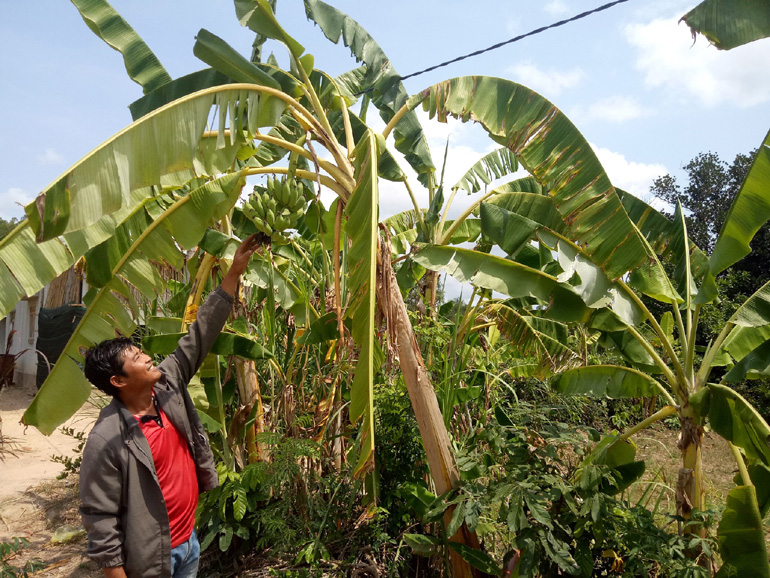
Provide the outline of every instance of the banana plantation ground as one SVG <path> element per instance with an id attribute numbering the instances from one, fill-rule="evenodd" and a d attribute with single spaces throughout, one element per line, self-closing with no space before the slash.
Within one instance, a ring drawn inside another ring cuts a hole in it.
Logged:
<path id="1" fill-rule="evenodd" d="M 357 61 L 353 69 L 333 78 L 277 19 L 269 0 L 234 0 L 237 19 L 254 33 L 254 51 L 247 57 L 204 28 L 198 33 L 193 52 L 207 67 L 174 80 L 140 37 L 105 0 L 72 0 L 92 31 L 123 55 L 129 75 L 146 93 L 129 106 L 134 122 L 82 158 L 25 208 L 27 217 L 0 241 L 0 316 L 72 270 L 88 282 L 83 317 L 21 419 L 49 436 L 95 399 L 81 369 L 84 351 L 105 338 L 129 336 L 157 361 L 173 352 L 207 295 L 228 274 L 240 241 L 254 234 L 260 246 L 246 270 L 230 318 L 188 390 L 216 455 L 219 487 L 202 494 L 195 517 L 207 575 L 218 576 L 271 567 L 274 576 L 691 576 L 770 576 L 766 538 L 770 493 L 770 387 L 770 291 L 763 243 L 770 214 L 770 135 L 731 165 L 704 157 L 690 165 L 691 175 L 728 175 L 728 187 L 679 187 L 663 178 L 653 186 L 669 204 L 663 212 L 613 186 L 588 141 L 558 107 L 530 89 L 507 79 L 478 76 L 451 78 L 409 95 L 379 45 L 355 20 L 320 0 L 304 0 L 307 16 L 331 42 L 345 44 Z M 760 3 L 706 1 L 684 17 L 689 26 L 725 50 L 770 35 L 770 19 Z M 421 123 L 451 120 L 477 124 L 494 146 L 453 183 L 444 180 L 444 151 L 431 151 Z M 30 514 L 48 508 L 56 523 L 74 520 L 70 481 L 26 494 Z M 32 547 L 13 535 L 0 545 L 6 575 L 31 573 L 24 556 L 41 551 L 36 519 L 15 515 L 36 537 Z M 396 183 L 413 208 L 383 220 L 379 213 L 382 182 Z M 444 299 L 447 276 L 466 288 L 462 299 Z M 718 230 L 703 225 L 702 207 L 715 207 Z M 67 473 L 77 472 L 76 457 L 57 457 Z M 466 210 L 452 211 L 458 194 L 472 196 Z M 268 39 L 284 51 L 265 57 L 261 48 Z M 379 114 L 378 131 L 366 121 Z"/>
<path id="2" fill-rule="evenodd" d="M 28 562 L 38 560 L 46 567 L 42 575 L 58 578 L 86 578 L 102 576 L 102 572 L 85 557 L 85 538 L 78 530 L 80 526 L 76 477 L 72 475 L 57 479 L 68 470 L 62 464 L 50 460 L 53 455 L 75 458 L 79 455 L 77 439 L 59 432 L 51 440 L 32 430 L 26 432 L 16 422 L 34 393 L 32 388 L 12 386 L 0 396 L 0 410 L 5 419 L 4 442 L 2 448 L 3 486 L 0 490 L 0 541 L 9 542 L 13 536 L 28 539 L 30 544 L 6 561 L 20 568 Z M 637 440 L 638 454 L 648 465 L 648 471 L 640 482 L 639 491 L 631 498 L 638 500 L 645 483 L 659 482 L 662 489 L 661 513 L 673 508 L 674 495 L 669 482 L 676 477 L 679 466 L 677 457 L 673 451 L 679 431 L 662 425 L 649 430 Z M 282 559 L 268 548 L 262 552 L 217 563 L 209 556 L 203 574 L 252 576 L 271 575 L 267 572 L 272 569 L 275 575 L 289 575 L 292 568 L 301 575 L 302 566 L 297 567 L 291 558 Z M 705 465 L 705 478 L 715 507 L 721 508 L 731 486 L 735 468 L 727 444 L 717 436 L 708 434 L 704 440 L 704 449 L 712 458 Z M 87 404 L 67 425 L 77 431 L 87 431 L 95 416 L 95 409 Z M 388 574 L 381 555 L 368 556 L 363 552 L 357 556 L 361 571 L 373 566 L 383 576 Z M 332 576 L 344 574 L 343 563 L 330 560 L 319 565 L 320 569 Z M 62 543 L 53 536 L 71 535 Z M 348 567 L 353 568 L 356 562 L 349 562 Z"/>

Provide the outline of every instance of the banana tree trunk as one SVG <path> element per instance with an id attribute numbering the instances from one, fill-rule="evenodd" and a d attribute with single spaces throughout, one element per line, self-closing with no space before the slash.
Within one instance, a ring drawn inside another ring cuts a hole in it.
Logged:
<path id="1" fill-rule="evenodd" d="M 442 494 L 456 487 L 460 481 L 459 471 L 435 393 L 426 370 L 390 260 L 391 253 L 388 244 L 381 240 L 378 264 L 377 302 L 387 322 L 388 337 L 395 343 L 401 369 L 418 425 L 437 494 Z M 451 550 L 452 575 L 456 578 L 469 578 L 477 574 L 459 555 Z M 450 540 L 479 549 L 477 536 L 464 525 Z M 452 513 L 450 509 L 445 515 L 445 524 L 449 525 Z"/>
<path id="2" fill-rule="evenodd" d="M 421 285 L 423 299 L 425 304 L 428 308 L 430 317 L 434 319 L 437 317 L 436 307 L 439 272 L 437 271 L 427 270 L 420 281 Z"/>
<path id="3" fill-rule="evenodd" d="M 686 520 L 691 519 L 691 510 L 702 510 L 704 505 L 703 473 L 702 464 L 702 443 L 704 432 L 703 427 L 695 420 L 691 406 L 687 405 L 683 408 L 680 418 L 681 430 L 678 446 L 682 454 L 682 466 L 679 471 L 676 490 L 676 498 L 677 514 Z M 705 529 L 701 527 L 689 526 L 684 529 L 684 533 L 697 533 L 705 536 Z"/>
<path id="4" fill-rule="evenodd" d="M 248 464 L 264 460 L 264 451 L 256 441 L 258 433 L 264 432 L 264 414 L 262 401 L 260 393 L 255 361 L 235 358 L 235 367 L 236 382 L 241 400 L 246 409 L 246 414 L 250 415 L 256 404 L 255 424 L 246 427 L 245 438 Z"/>

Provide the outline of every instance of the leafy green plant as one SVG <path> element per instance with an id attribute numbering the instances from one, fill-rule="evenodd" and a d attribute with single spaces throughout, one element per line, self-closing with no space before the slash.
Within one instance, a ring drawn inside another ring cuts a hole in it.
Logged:
<path id="1" fill-rule="evenodd" d="M 86 443 L 87 435 L 85 431 L 77 431 L 71 427 L 64 426 L 59 429 L 62 433 L 75 439 L 78 443 L 73 449 L 74 456 L 56 455 L 51 456 L 51 461 L 62 464 L 64 467 L 63 471 L 57 476 L 57 479 L 65 479 L 69 476 L 79 474 L 80 465 L 82 460 L 82 451 Z"/>
<path id="2" fill-rule="evenodd" d="M 38 559 L 29 560 L 21 566 L 14 565 L 12 561 L 22 548 L 29 546 L 29 542 L 26 538 L 12 537 L 8 543 L 4 541 L 0 542 L 0 578 L 27 578 L 36 572 L 45 568 L 47 565 Z"/>
<path id="3" fill-rule="evenodd" d="M 524 577 L 567 575 L 588 577 L 603 575 L 638 576 L 678 576 L 707 577 L 711 572 L 693 552 L 708 558 L 716 548 L 716 540 L 711 534 L 682 536 L 660 528 L 652 512 L 640 503 L 631 504 L 618 493 L 625 485 L 623 468 L 591 462 L 589 448 L 602 437 L 592 428 L 534 417 L 532 409 L 520 405 L 495 409 L 496 418 L 489 421 L 457 456 L 464 480 L 460 490 L 435 498 L 423 492 L 421 500 L 413 499 L 410 503 L 420 511 L 423 523 L 440 525 L 446 511 L 452 511 L 449 526 L 439 535 L 409 534 L 407 540 L 417 554 L 441 555 L 444 548 L 453 546 L 445 539 L 461 522 L 476 530 L 487 546 L 489 555 L 465 552 L 466 560 L 480 570 L 490 572 L 512 558 L 518 559 L 514 575 Z M 713 512 L 696 512 L 691 523 L 710 529 L 716 518 Z"/>

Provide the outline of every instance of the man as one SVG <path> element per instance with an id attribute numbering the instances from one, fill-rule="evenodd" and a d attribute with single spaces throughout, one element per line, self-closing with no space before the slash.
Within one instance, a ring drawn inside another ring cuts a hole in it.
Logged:
<path id="1" fill-rule="evenodd" d="M 186 578 L 196 576 L 200 551 L 194 528 L 194 516 L 199 493 L 216 487 L 219 481 L 206 435 L 187 391 L 187 385 L 201 365 L 229 316 L 238 282 L 257 246 L 252 235 L 240 245 L 221 284 L 198 310 L 197 319 L 179 342 L 176 351 L 155 368 L 150 357 L 125 338 L 104 341 L 87 353 L 84 370 L 87 379 L 102 391 L 113 396 L 113 401 L 103 409 L 89 436 L 83 454 L 80 477 L 81 515 L 88 534 L 87 554 L 104 569 L 106 578 Z"/>

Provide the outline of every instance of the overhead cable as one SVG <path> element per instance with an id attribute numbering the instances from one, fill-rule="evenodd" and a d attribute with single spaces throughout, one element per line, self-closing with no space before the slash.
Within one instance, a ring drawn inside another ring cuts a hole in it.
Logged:
<path id="1" fill-rule="evenodd" d="M 549 25 L 538 28 L 505 41 L 495 44 L 491 46 L 441 63 L 416 72 L 399 77 L 400 82 L 406 80 L 469 58 L 489 52 L 521 40 L 525 38 L 539 34 L 547 30 L 559 27 L 594 14 L 608 9 L 630 0 L 615 0 L 591 10 L 583 12 L 567 19 L 559 21 Z M 374 89 L 371 88 L 361 93 L 369 92 Z"/>

